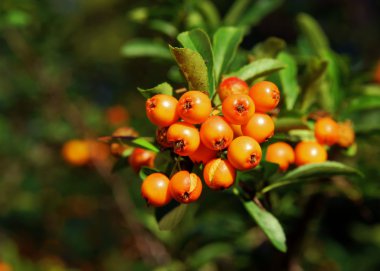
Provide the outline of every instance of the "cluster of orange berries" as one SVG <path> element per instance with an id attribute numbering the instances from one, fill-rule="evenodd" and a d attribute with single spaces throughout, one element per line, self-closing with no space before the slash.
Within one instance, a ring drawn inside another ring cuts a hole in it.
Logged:
<path id="1" fill-rule="evenodd" d="M 274 134 L 274 123 L 271 117 L 266 113 L 276 108 L 280 100 L 280 93 L 276 85 L 268 81 L 264 81 L 254 84 L 250 89 L 244 80 L 234 77 L 224 79 L 217 91 L 222 102 L 220 112 L 217 108 L 213 108 L 211 100 L 204 92 L 195 90 L 185 92 L 178 100 L 172 96 L 163 94 L 157 94 L 146 101 L 146 113 L 149 120 L 157 126 L 156 138 L 158 143 L 165 148 L 172 148 L 173 152 L 180 156 L 188 156 L 195 163 L 203 163 L 203 178 L 207 186 L 215 190 L 226 189 L 233 185 L 236 177 L 236 170 L 248 170 L 254 168 L 260 163 L 262 156 L 262 150 L 260 145 Z M 181 169 L 170 178 L 161 173 L 154 173 L 148 176 L 142 183 L 142 194 L 149 204 L 155 206 L 162 206 L 166 204 L 173 198 L 181 203 L 189 203 L 198 199 L 202 190 L 202 182 L 198 175 Z"/>
<path id="2" fill-rule="evenodd" d="M 315 122 L 314 129 L 314 134 L 316 141 L 301 141 L 296 145 L 294 150 L 288 143 L 282 142 L 277 142 L 268 146 L 266 154 L 266 160 L 270 162 L 277 163 L 282 171 L 286 171 L 290 164 L 294 163 L 298 166 L 313 163 L 318 163 L 326 161 L 328 156 L 327 152 L 323 145 L 330 146 L 337 144 L 342 147 L 346 148 L 353 144 L 355 140 L 355 134 L 351 122 L 349 121 L 338 123 L 330 117 L 321 117 Z"/>

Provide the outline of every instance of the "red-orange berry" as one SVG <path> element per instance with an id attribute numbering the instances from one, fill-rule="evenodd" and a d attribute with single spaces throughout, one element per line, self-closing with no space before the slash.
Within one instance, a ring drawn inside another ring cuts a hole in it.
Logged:
<path id="1" fill-rule="evenodd" d="M 227 121 L 231 124 L 239 125 L 246 124 L 250 118 L 251 118 L 255 111 L 255 107 L 254 103 L 251 98 L 247 95 L 241 94 L 234 94 L 229 96 L 223 101 L 222 106 L 222 111 L 224 116 Z"/>
<path id="2" fill-rule="evenodd" d="M 233 138 L 233 130 L 226 121 L 222 117 L 218 116 L 210 116 L 202 125 L 200 131 L 200 135 L 202 143 L 208 148 L 212 150 L 222 150 L 228 147 Z"/>
<path id="3" fill-rule="evenodd" d="M 175 98 L 169 95 L 161 94 L 157 94 L 146 101 L 146 113 L 149 120 L 154 124 L 160 127 L 165 127 L 170 125 L 176 122 L 179 118 L 176 107 L 178 102 Z"/>
<path id="4" fill-rule="evenodd" d="M 62 155 L 65 161 L 66 161 L 70 164 L 76 166 L 81 166 L 87 164 L 90 160 L 90 150 L 86 140 L 83 140 L 75 139 L 73 140 L 68 141 L 63 145 L 62 150 Z"/>
<path id="5" fill-rule="evenodd" d="M 253 85 L 249 91 L 249 96 L 251 97 L 255 104 L 256 108 L 256 112 L 260 112 L 265 113 L 270 111 L 276 108 L 280 100 L 280 93 L 277 86 L 271 82 L 267 81 L 263 81 L 257 83 Z"/>
<path id="6" fill-rule="evenodd" d="M 152 167 L 154 167 L 154 162 L 156 155 L 154 152 L 150 151 L 140 148 L 135 148 L 132 153 L 128 158 L 129 165 L 131 166 L 134 171 L 134 172 L 138 173 L 143 166 Z"/>
<path id="7" fill-rule="evenodd" d="M 183 170 L 176 173 L 171 177 L 169 185 L 169 189 L 173 198 L 177 201 L 181 203 L 190 203 L 196 201 L 200 197 L 202 190 L 202 184 L 200 179 L 197 175 L 193 173 L 189 173 L 188 171 Z"/>
<path id="8" fill-rule="evenodd" d="M 172 197 L 169 188 L 169 178 L 164 175 L 165 174 L 159 173 L 153 173 L 148 176 L 143 182 L 141 188 L 141 192 L 143 197 L 149 205 L 157 207 L 163 206 L 167 204 L 171 201 Z"/>
<path id="9" fill-rule="evenodd" d="M 205 164 L 212 159 L 216 158 L 218 153 L 217 151 L 213 150 L 210 149 L 204 146 L 202 142 L 201 142 L 197 150 L 193 153 L 189 155 L 189 157 L 192 161 L 194 163 L 201 164 L 199 163 Z"/>
<path id="10" fill-rule="evenodd" d="M 218 93 L 221 100 L 222 101 L 229 96 L 233 94 L 248 94 L 249 87 L 248 86 L 246 82 L 237 77 L 230 77 L 223 80 L 218 89 Z"/>
<path id="11" fill-rule="evenodd" d="M 177 111 L 180 117 L 185 121 L 192 124 L 199 124 L 205 121 L 209 116 L 212 110 L 211 100 L 207 95 L 200 91 L 191 90 L 187 92 L 182 95 L 178 102 L 177 107 Z"/>
<path id="12" fill-rule="evenodd" d="M 187 156 L 191 154 L 196 151 L 200 143 L 200 139 L 199 132 L 196 127 L 191 124 L 184 122 L 178 122 L 173 124 L 168 128 L 167 135 L 167 139 L 169 143 L 173 145 L 174 152 L 182 156 Z"/>
<path id="13" fill-rule="evenodd" d="M 283 171 L 287 170 L 290 164 L 294 163 L 295 159 L 295 154 L 293 149 L 288 143 L 282 142 L 275 142 L 277 143 L 270 144 L 267 149 L 266 154 L 265 160 L 270 162 L 279 164 L 279 168 Z"/>
<path id="14" fill-rule="evenodd" d="M 258 142 L 260 143 L 264 142 L 273 136 L 274 130 L 274 123 L 272 119 L 269 115 L 261 113 L 254 113 L 253 115 L 246 124 L 241 126 L 241 128 L 243 135 L 252 137 L 253 138 Z"/>
<path id="15" fill-rule="evenodd" d="M 260 162 L 262 155 L 262 151 L 260 146 L 258 142 L 252 138 L 247 136 L 241 136 L 234 139 L 231 143 L 228 148 L 227 157 L 232 166 L 239 170 L 246 170 L 251 169 L 257 166 Z"/>
<path id="16" fill-rule="evenodd" d="M 203 171 L 203 175 L 205 182 L 207 186 L 214 190 L 220 190 L 229 188 L 233 185 L 236 177 L 236 171 L 235 169 L 228 160 L 224 160 L 220 158 L 216 158 L 208 162 L 205 167 Z"/>
<path id="17" fill-rule="evenodd" d="M 327 160 L 327 152 L 323 146 L 316 142 L 312 141 L 302 141 L 297 144 L 295 148 L 295 163 L 299 166 L 312 163 L 319 163 L 323 162 Z"/>
<path id="18" fill-rule="evenodd" d="M 332 118 L 328 117 L 324 117 L 318 119 L 315 124 L 314 130 L 314 134 L 318 142 L 318 143 L 323 144 L 330 146 L 338 142 L 339 138 L 339 129 L 338 125 Z"/>

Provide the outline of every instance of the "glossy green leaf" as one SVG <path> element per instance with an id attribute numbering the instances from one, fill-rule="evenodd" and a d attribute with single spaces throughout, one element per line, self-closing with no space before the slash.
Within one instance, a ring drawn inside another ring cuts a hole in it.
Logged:
<path id="1" fill-rule="evenodd" d="M 233 27 L 223 27 L 218 29 L 218 31 L 214 34 L 213 39 L 214 62 L 215 70 L 215 74 L 216 82 L 218 83 L 222 75 L 227 71 L 230 64 L 233 60 L 235 56 L 237 49 L 243 38 L 243 30 L 239 28 Z"/>
<path id="2" fill-rule="evenodd" d="M 363 174 L 358 170 L 336 161 L 327 161 L 322 163 L 316 163 L 304 165 L 297 168 L 288 172 L 282 177 L 275 180 L 275 182 L 263 188 L 261 192 L 266 193 L 274 189 L 291 184 L 300 182 L 304 181 L 308 181 L 312 179 L 337 175 L 354 175 L 363 176 Z"/>
<path id="3" fill-rule="evenodd" d="M 286 42 L 283 40 L 279 38 L 275 37 L 270 37 L 264 41 L 259 43 L 252 49 L 252 53 L 256 59 L 265 58 L 275 58 L 279 52 L 283 50 L 286 46 Z"/>
<path id="4" fill-rule="evenodd" d="M 210 91 L 208 77 L 208 70 L 206 65 L 201 55 L 197 52 L 193 50 L 186 48 L 178 48 L 170 46 L 170 49 L 181 71 L 189 85 L 189 89 Z"/>
<path id="5" fill-rule="evenodd" d="M 171 59 L 171 55 L 167 45 L 161 44 L 162 43 L 153 42 L 150 40 L 144 40 L 140 39 L 138 40 L 133 40 L 129 41 L 122 46 L 121 50 L 121 54 L 126 57 L 132 58 L 143 57 L 148 57 L 166 59 Z"/>
<path id="6" fill-rule="evenodd" d="M 245 81 L 250 80 L 256 79 L 273 73 L 282 69 L 286 67 L 285 66 L 281 61 L 275 59 L 263 58 L 265 59 L 260 59 L 252 62 L 244 66 L 237 71 L 226 75 L 228 77 L 232 76 L 236 76 Z"/>
<path id="7" fill-rule="evenodd" d="M 346 108 L 347 111 L 350 112 L 368 110 L 376 109 L 380 109 L 380 96 L 372 95 L 363 95 L 350 100 Z"/>
<path id="8" fill-rule="evenodd" d="M 286 243 L 286 237 L 283 229 L 281 225 L 277 219 L 270 213 L 264 209 L 259 207 L 257 204 L 252 201 L 243 201 L 244 206 L 248 212 L 258 225 L 264 232 L 273 245 L 281 252 L 286 252 L 287 248 Z"/>
<path id="9" fill-rule="evenodd" d="M 177 38 L 185 48 L 187 48 L 199 53 L 203 60 L 207 68 L 208 85 L 209 87 L 208 89 L 210 97 L 212 97 L 215 91 L 214 72 L 214 59 L 210 40 L 208 36 L 204 31 L 199 29 L 189 31 L 180 33 Z M 207 90 L 205 89 L 197 89 L 200 90 Z"/>
<path id="10" fill-rule="evenodd" d="M 288 111 L 293 109 L 297 99 L 300 92 L 300 88 L 298 84 L 297 77 L 297 64 L 294 58 L 290 54 L 285 52 L 282 52 L 278 55 L 278 59 L 282 62 L 286 64 L 286 68 L 279 72 L 282 87 L 282 91 L 285 96 L 285 104 Z"/>
<path id="11" fill-rule="evenodd" d="M 167 213 L 159 220 L 158 225 L 160 230 L 172 230 L 176 227 L 177 227 L 180 222 L 183 218 L 186 212 L 188 205 L 184 204 L 179 204 L 179 205 Z"/>
<path id="12" fill-rule="evenodd" d="M 133 145 L 144 148 L 145 149 L 150 150 L 154 152 L 158 152 L 160 151 L 156 146 L 146 139 L 142 137 L 140 137 L 131 141 L 132 145 Z"/>
<path id="13" fill-rule="evenodd" d="M 166 82 L 164 82 L 152 88 L 148 89 L 146 89 L 138 88 L 139 92 L 147 99 L 157 94 L 163 94 L 170 95 L 170 97 L 173 93 L 173 89 L 171 85 Z"/>

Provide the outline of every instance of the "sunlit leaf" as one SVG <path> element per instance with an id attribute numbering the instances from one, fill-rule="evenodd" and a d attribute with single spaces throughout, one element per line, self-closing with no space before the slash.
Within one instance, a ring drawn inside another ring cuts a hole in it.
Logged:
<path id="1" fill-rule="evenodd" d="M 287 248 L 286 243 L 286 237 L 283 229 L 281 225 L 277 219 L 270 213 L 264 209 L 260 207 L 252 201 L 243 201 L 244 206 L 248 212 L 255 221 L 264 232 L 268 238 L 277 249 L 282 252 L 286 252 Z"/>
<path id="2" fill-rule="evenodd" d="M 298 97 L 300 90 L 297 79 L 297 64 L 293 57 L 288 53 L 282 52 L 278 55 L 278 59 L 285 64 L 286 64 L 286 68 L 279 72 L 282 87 L 282 91 L 285 96 L 285 104 L 287 110 L 292 110 Z"/>
<path id="3" fill-rule="evenodd" d="M 170 49 L 181 71 L 189 85 L 189 89 L 209 91 L 208 70 L 204 61 L 201 55 L 195 51 L 187 48 L 178 48 L 170 46 Z"/>
<path id="4" fill-rule="evenodd" d="M 157 169 L 144 166 L 142 167 L 141 168 L 139 172 L 139 176 L 141 180 L 144 180 L 151 174 L 159 172 Z"/>
<path id="5" fill-rule="evenodd" d="M 162 20 L 156 20 L 158 19 L 149 21 L 149 27 L 154 30 L 161 32 L 170 37 L 175 37 L 178 33 L 178 29 L 172 24 L 166 21 Z"/>
<path id="6" fill-rule="evenodd" d="M 233 60 L 235 56 L 238 47 L 242 40 L 243 36 L 243 30 L 239 28 L 233 27 L 223 27 L 218 29 L 218 31 L 214 34 L 213 39 L 214 60 L 215 72 L 215 77 L 217 82 L 219 82 L 220 77 L 227 71 L 230 64 Z"/>
<path id="7" fill-rule="evenodd" d="M 181 43 L 184 47 L 192 50 L 200 54 L 207 68 L 208 86 L 209 86 L 208 91 L 211 98 L 215 92 L 214 73 L 213 75 L 214 69 L 214 59 L 210 40 L 208 36 L 204 31 L 199 29 L 189 31 L 180 33 L 177 38 Z M 200 90 L 207 90 L 205 89 L 197 89 Z"/>
<path id="8" fill-rule="evenodd" d="M 157 94 L 163 94 L 170 95 L 170 97 L 173 93 L 173 89 L 171 85 L 166 82 L 164 82 L 152 88 L 148 89 L 146 89 L 138 88 L 139 92 L 147 99 Z"/>
<path id="9" fill-rule="evenodd" d="M 226 75 L 227 77 L 234 76 L 238 77 L 243 80 L 251 80 L 255 79 L 271 74 L 284 68 L 285 68 L 285 66 L 281 61 L 274 59 L 264 58 L 251 62 L 251 63 L 244 66 L 237 71 Z"/>
<path id="10" fill-rule="evenodd" d="M 153 144 L 146 139 L 141 137 L 140 137 L 131 141 L 131 142 L 133 145 L 141 147 L 145 149 L 150 150 L 154 152 L 159 152 L 159 149 Z"/>
<path id="11" fill-rule="evenodd" d="M 129 41 L 122 46 L 121 50 L 121 54 L 126 57 L 132 58 L 141 57 L 148 57 L 166 59 L 171 59 L 171 55 L 167 45 L 155 42 L 153 42 L 150 40 L 144 40 L 141 39 L 137 40 L 133 40 Z"/>

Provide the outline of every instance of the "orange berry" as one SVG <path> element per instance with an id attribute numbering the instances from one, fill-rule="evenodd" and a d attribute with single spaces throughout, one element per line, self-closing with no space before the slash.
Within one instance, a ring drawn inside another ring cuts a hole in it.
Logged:
<path id="1" fill-rule="evenodd" d="M 237 77 L 231 77 L 224 79 L 219 86 L 218 91 L 219 96 L 222 102 L 223 100 L 229 96 L 233 94 L 248 94 L 249 87 L 248 86 L 246 82 Z"/>
<path id="2" fill-rule="evenodd" d="M 106 114 L 108 122 L 113 125 L 119 125 L 124 123 L 128 121 L 129 117 L 129 114 L 126 108 L 120 105 L 114 105 L 116 106 L 112 106 L 107 109 Z"/>
<path id="3" fill-rule="evenodd" d="M 217 157 L 218 152 L 214 150 L 212 150 L 204 146 L 202 142 L 201 142 L 197 150 L 193 153 L 189 155 L 189 157 L 192 161 L 194 163 L 201 164 L 199 163 L 205 164 L 212 159 Z"/>
<path id="4" fill-rule="evenodd" d="M 227 121 L 231 124 L 239 125 L 246 124 L 250 118 L 251 118 L 255 111 L 255 107 L 254 103 L 251 98 L 247 95 L 243 94 L 234 94 L 229 96 L 223 101 L 222 106 L 222 111 L 224 116 Z"/>
<path id="5" fill-rule="evenodd" d="M 187 156 L 191 154 L 196 151 L 199 146 L 200 142 L 200 138 L 199 133 L 196 127 L 191 124 L 184 122 L 178 122 L 173 124 L 168 128 L 167 135 L 167 139 L 170 144 L 173 144 L 173 148 L 174 152 L 182 156 Z"/>
<path id="6" fill-rule="evenodd" d="M 157 207 L 163 206 L 167 204 L 171 201 L 172 197 L 169 190 L 169 178 L 164 175 L 165 174 L 159 173 L 153 173 L 148 176 L 143 182 L 141 188 L 141 194 L 148 204 Z"/>
<path id="7" fill-rule="evenodd" d="M 247 170 L 256 167 L 260 162 L 262 155 L 262 151 L 260 146 L 258 142 L 252 138 L 247 136 L 241 136 L 234 139 L 231 143 L 228 148 L 227 157 L 232 166 L 239 170 Z"/>
<path id="8" fill-rule="evenodd" d="M 156 155 L 154 152 L 140 148 L 135 148 L 132 153 L 128 158 L 129 165 L 131 166 L 134 171 L 134 172 L 138 173 L 140 171 L 141 167 L 145 166 L 153 168 L 154 166 L 154 162 Z"/>
<path id="9" fill-rule="evenodd" d="M 352 122 L 350 121 L 344 121 L 346 122 L 338 123 L 338 132 L 339 136 L 338 143 L 341 147 L 345 147 L 346 148 L 352 145 L 355 141 L 355 133 L 353 129 Z"/>
<path id="10" fill-rule="evenodd" d="M 318 119 L 315 124 L 314 131 L 315 136 L 318 142 L 318 143 L 323 144 L 330 146 L 336 143 L 339 139 L 339 129 L 338 125 L 334 120 L 329 117 L 324 117 Z"/>
<path id="11" fill-rule="evenodd" d="M 200 197 L 202 190 L 202 184 L 200 178 L 194 173 L 190 173 L 187 171 L 183 170 L 176 173 L 171 177 L 169 185 L 169 189 L 173 198 L 177 201 L 181 203 L 190 203 L 196 201 Z"/>
<path id="12" fill-rule="evenodd" d="M 299 166 L 312 163 L 319 163 L 323 162 L 327 160 L 327 152 L 323 146 L 316 142 L 312 141 L 302 141 L 297 144 L 295 148 L 295 163 Z"/>
<path id="13" fill-rule="evenodd" d="M 251 97 L 255 104 L 256 108 L 256 112 L 260 112 L 265 113 L 270 111 L 276 108 L 280 100 L 280 93 L 277 86 L 271 82 L 267 81 L 263 81 L 257 83 L 253 85 L 249 91 L 249 96 Z"/>
<path id="14" fill-rule="evenodd" d="M 179 100 L 177 106 L 177 111 L 180 117 L 186 122 L 193 124 L 199 124 L 205 121 L 209 116 L 212 110 L 211 100 L 207 95 L 200 91 L 188 91 L 183 94 Z"/>
<path id="15" fill-rule="evenodd" d="M 208 148 L 212 150 L 221 150 L 225 149 L 229 145 L 233 138 L 233 130 L 225 120 L 225 119 L 219 116 L 210 116 L 202 125 L 200 131 L 200 135 L 202 143 Z"/>
<path id="16" fill-rule="evenodd" d="M 243 136 L 242 130 L 241 129 L 241 125 L 238 125 L 230 124 L 230 126 L 232 129 L 234 134 L 234 138 L 238 137 L 239 136 Z"/>
<path id="17" fill-rule="evenodd" d="M 214 190 L 220 190 L 229 188 L 233 185 L 236 177 L 236 171 L 235 169 L 228 160 L 224 160 L 220 158 L 216 158 L 208 162 L 205 167 L 203 171 L 203 175 L 205 182 L 207 186 Z"/>
<path id="18" fill-rule="evenodd" d="M 254 113 L 253 115 L 245 125 L 241 125 L 241 128 L 243 135 L 252 137 L 253 138 L 258 142 L 260 143 L 264 142 L 274 135 L 274 123 L 272 119 L 269 115 L 261 113 Z"/>
<path id="19" fill-rule="evenodd" d="M 380 60 L 379 60 L 376 65 L 375 68 L 373 75 L 373 78 L 376 83 L 380 84 Z"/>
<path id="20" fill-rule="evenodd" d="M 110 156 L 110 150 L 109 145 L 103 142 L 95 141 L 97 140 L 89 139 L 91 140 L 87 140 L 88 148 L 89 148 L 90 156 L 91 161 L 92 161 L 96 163 L 104 163 Z"/>
<path id="21" fill-rule="evenodd" d="M 65 143 L 62 148 L 62 155 L 65 161 L 69 163 L 70 164 L 77 166 L 81 166 L 87 164 L 90 160 L 90 150 L 88 145 L 86 141 L 84 140 L 70 140 Z"/>
<path id="22" fill-rule="evenodd" d="M 168 95 L 162 94 L 157 94 L 151 98 L 146 101 L 146 113 L 149 120 L 154 124 L 160 127 L 165 127 L 170 125 L 176 122 L 179 118 L 176 107 L 178 102 L 174 97 Z"/>
<path id="23" fill-rule="evenodd" d="M 293 148 L 288 144 L 284 142 L 275 142 L 277 143 L 270 144 L 267 149 L 266 154 L 265 160 L 270 162 L 279 164 L 279 166 L 280 170 L 285 171 L 286 171 L 289 165 L 289 164 L 294 163 L 295 159 L 295 154 Z"/>

